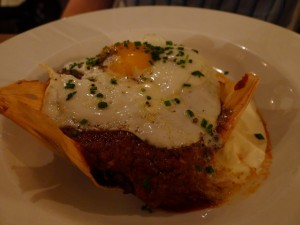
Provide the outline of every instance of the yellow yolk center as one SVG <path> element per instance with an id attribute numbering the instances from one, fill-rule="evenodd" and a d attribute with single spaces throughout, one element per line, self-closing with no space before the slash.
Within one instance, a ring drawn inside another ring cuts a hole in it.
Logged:
<path id="1" fill-rule="evenodd" d="M 109 66 L 109 70 L 115 74 L 123 76 L 133 76 L 146 70 L 152 65 L 150 64 L 151 58 L 151 54 L 145 52 L 145 48 L 141 45 L 142 46 L 137 46 L 133 43 L 129 42 L 128 45 L 124 46 L 125 45 L 120 45 L 116 47 L 116 53 L 115 57 Z"/>

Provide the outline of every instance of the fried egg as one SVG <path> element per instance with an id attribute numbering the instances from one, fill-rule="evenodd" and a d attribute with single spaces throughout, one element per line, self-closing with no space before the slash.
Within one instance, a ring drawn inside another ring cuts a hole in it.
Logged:
<path id="1" fill-rule="evenodd" d="M 67 64 L 65 68 L 75 68 L 78 73 L 82 74 L 80 79 L 71 75 L 55 73 L 51 73 L 51 80 L 46 95 L 44 111 L 57 121 L 60 126 L 80 126 L 105 129 L 124 130 L 130 131 L 143 140 L 157 147 L 172 148 L 189 145 L 198 141 L 203 138 L 208 142 L 217 144 L 207 130 L 201 126 L 201 122 L 206 120 L 213 128 L 220 113 L 220 102 L 219 83 L 214 70 L 205 63 L 198 51 L 165 41 L 155 46 L 148 42 L 132 42 L 126 41 L 104 49 L 104 55 L 100 66 L 90 66 L 92 59 L 90 58 L 85 61 Z"/>
<path id="2" fill-rule="evenodd" d="M 193 144 L 202 140 L 206 146 L 221 147 L 220 139 L 215 135 L 218 117 L 221 113 L 220 86 L 217 72 L 204 60 L 199 51 L 164 39 L 147 37 L 147 41 L 124 41 L 105 48 L 97 56 L 74 62 L 67 63 L 62 71 L 58 72 L 51 71 L 49 84 L 44 99 L 43 111 L 51 117 L 61 127 L 71 126 L 83 129 L 123 130 L 131 132 L 144 141 L 158 148 L 172 149 Z M 259 168 L 264 160 L 267 140 L 255 140 L 255 132 L 266 136 L 263 124 L 252 103 L 247 109 L 238 125 L 229 139 L 216 158 L 219 163 L 236 172 L 250 173 L 251 168 Z"/>

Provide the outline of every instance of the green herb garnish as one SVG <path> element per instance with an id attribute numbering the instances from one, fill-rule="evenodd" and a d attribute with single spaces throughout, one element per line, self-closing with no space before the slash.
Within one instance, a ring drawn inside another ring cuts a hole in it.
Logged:
<path id="1" fill-rule="evenodd" d="M 213 134 L 213 125 L 211 124 L 209 124 L 206 128 L 207 133 L 212 136 Z"/>
<path id="2" fill-rule="evenodd" d="M 204 128 L 206 128 L 208 123 L 209 122 L 205 119 L 202 119 L 201 123 L 201 127 Z"/>
<path id="3" fill-rule="evenodd" d="M 264 140 L 265 139 L 263 135 L 260 133 L 255 133 L 254 136 L 259 140 Z"/>
<path id="4" fill-rule="evenodd" d="M 98 103 L 98 108 L 103 109 L 107 108 L 108 107 L 108 103 L 106 102 L 101 101 L 101 102 Z"/>
<path id="5" fill-rule="evenodd" d="M 112 78 L 110 82 L 112 83 L 110 84 L 117 85 L 117 80 L 113 78 Z"/>
<path id="6" fill-rule="evenodd" d="M 211 174 L 215 172 L 214 168 L 210 165 L 208 166 L 206 166 L 205 169 L 206 173 Z"/>
<path id="7" fill-rule="evenodd" d="M 95 94 L 97 90 L 97 85 L 96 87 L 93 83 L 90 88 L 90 94 Z"/>
<path id="8" fill-rule="evenodd" d="M 180 99 L 176 98 L 173 99 L 176 104 L 180 104 Z"/>
<path id="9" fill-rule="evenodd" d="M 180 51 L 175 55 L 178 56 L 184 56 L 184 51 Z"/>
<path id="10" fill-rule="evenodd" d="M 81 67 L 83 63 L 77 63 L 76 62 L 72 63 L 69 67 L 69 70 L 72 70 L 76 67 L 81 68 Z"/>
<path id="11" fill-rule="evenodd" d="M 204 74 L 198 70 L 197 71 L 193 71 L 191 74 L 194 76 L 200 77 L 204 76 Z"/>
<path id="12" fill-rule="evenodd" d="M 192 110 L 188 109 L 187 111 L 186 109 L 186 114 L 190 117 L 194 117 L 194 112 Z"/>
<path id="13" fill-rule="evenodd" d="M 88 120 L 87 119 L 83 119 L 79 122 L 81 126 L 82 125 L 86 125 L 88 122 Z"/>
<path id="14" fill-rule="evenodd" d="M 169 100 L 165 100 L 167 101 L 164 101 L 165 106 L 169 107 L 170 105 L 171 107 L 171 101 Z"/>
<path id="15" fill-rule="evenodd" d="M 183 85 L 181 86 L 186 87 L 191 87 L 191 84 L 187 83 L 183 83 Z"/>
<path id="16" fill-rule="evenodd" d="M 123 42 L 124 47 L 128 48 L 129 40 L 127 40 Z"/>
<path id="17" fill-rule="evenodd" d="M 143 44 L 139 41 L 135 41 L 134 44 L 136 47 L 141 46 Z"/>
<path id="18" fill-rule="evenodd" d="M 95 57 L 91 57 L 86 59 L 86 62 L 85 62 L 88 67 L 92 67 L 97 65 L 98 63 L 98 57 L 97 56 Z"/>
<path id="19" fill-rule="evenodd" d="M 182 59 L 180 60 L 175 64 L 180 65 L 181 65 L 185 64 L 185 60 Z"/>
<path id="20" fill-rule="evenodd" d="M 64 88 L 67 89 L 74 89 L 75 88 L 75 84 L 73 83 L 74 81 L 73 80 L 69 80 L 65 85 Z"/>
<path id="21" fill-rule="evenodd" d="M 71 75 L 77 78 L 79 77 L 79 72 L 77 70 L 73 69 L 71 70 L 70 71 Z"/>
<path id="22" fill-rule="evenodd" d="M 66 99 L 67 101 L 73 98 L 74 96 L 77 92 L 75 91 L 76 92 L 72 92 L 68 94 Z"/>
<path id="23" fill-rule="evenodd" d="M 166 40 L 166 45 L 173 45 L 173 42 L 169 40 L 167 42 Z"/>
<path id="24" fill-rule="evenodd" d="M 96 97 L 101 98 L 105 97 L 104 96 L 102 93 L 98 93 L 96 96 Z"/>

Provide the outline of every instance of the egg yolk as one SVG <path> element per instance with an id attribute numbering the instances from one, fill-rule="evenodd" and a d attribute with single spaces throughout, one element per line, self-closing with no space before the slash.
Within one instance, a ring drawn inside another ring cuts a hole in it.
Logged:
<path id="1" fill-rule="evenodd" d="M 140 74 L 151 67 L 151 54 L 144 50 L 146 49 L 142 46 L 143 45 L 137 46 L 131 42 L 127 43 L 129 44 L 124 45 L 120 45 L 116 46 L 116 53 L 113 60 L 109 65 L 109 69 L 112 73 L 123 76 L 135 76 L 136 74 Z"/>

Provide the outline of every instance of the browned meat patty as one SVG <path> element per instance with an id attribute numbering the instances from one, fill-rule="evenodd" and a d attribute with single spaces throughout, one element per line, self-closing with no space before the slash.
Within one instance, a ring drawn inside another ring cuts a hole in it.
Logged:
<path id="1" fill-rule="evenodd" d="M 132 133 L 125 131 L 100 131 L 86 130 L 80 131 L 70 127 L 61 128 L 64 133 L 75 140 L 80 144 L 82 152 L 90 167 L 91 172 L 98 183 L 103 186 L 112 187 L 118 187 L 124 190 L 125 193 L 132 193 L 142 200 L 150 207 L 158 207 L 166 209 L 179 211 L 210 207 L 220 203 L 218 196 L 218 186 L 212 186 L 209 178 L 215 173 L 212 163 L 214 153 L 217 149 L 210 149 L 206 147 L 200 142 L 189 146 L 172 149 L 158 148 L 152 146 L 141 140 Z M 209 193 L 214 193 L 213 196 Z"/>

